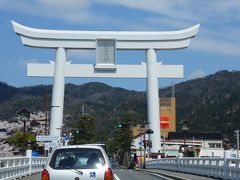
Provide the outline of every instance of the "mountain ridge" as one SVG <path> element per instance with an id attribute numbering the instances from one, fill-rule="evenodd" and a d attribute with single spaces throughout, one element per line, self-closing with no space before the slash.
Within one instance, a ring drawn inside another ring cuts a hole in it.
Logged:
<path id="1" fill-rule="evenodd" d="M 178 123 L 186 119 L 191 121 L 190 131 L 195 132 L 220 132 L 228 134 L 233 133 L 235 129 L 240 128 L 240 124 L 238 118 L 240 114 L 240 97 L 239 93 L 240 87 L 240 71 L 229 71 L 223 70 L 211 75 L 201 78 L 186 81 L 175 85 L 175 89 L 177 122 L 177 130 L 181 131 L 181 125 Z M 71 114 L 72 119 L 64 119 L 64 123 L 68 126 L 73 125 L 80 117 L 82 113 L 82 107 L 84 103 L 85 113 L 96 117 L 96 123 L 98 131 L 110 131 L 120 119 L 122 112 L 133 112 L 138 120 L 142 121 L 147 119 L 147 103 L 146 92 L 132 91 L 122 88 L 118 88 L 97 82 L 91 82 L 82 85 L 66 84 L 65 87 L 64 114 Z M 50 110 L 52 85 L 42 85 L 16 88 L 5 83 L 0 82 L 0 120 L 6 119 L 11 120 L 16 114 L 17 110 L 24 106 L 29 108 L 33 111 L 45 111 L 46 107 L 46 95 L 48 92 L 48 108 Z M 159 97 L 171 97 L 171 87 L 167 87 L 159 90 Z"/>

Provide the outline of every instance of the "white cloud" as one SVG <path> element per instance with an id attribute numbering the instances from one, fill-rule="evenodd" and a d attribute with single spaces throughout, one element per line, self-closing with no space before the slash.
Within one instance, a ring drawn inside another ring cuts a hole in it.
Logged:
<path id="1" fill-rule="evenodd" d="M 151 12 L 156 14 L 156 16 L 160 15 L 160 17 L 167 17 L 174 20 L 196 22 L 202 21 L 200 22 L 208 21 L 212 19 L 216 22 L 217 18 L 221 24 L 225 19 L 227 22 L 231 21 L 233 22 L 240 19 L 240 0 L 219 0 L 205 1 L 185 0 L 170 0 L 148 0 L 146 4 L 146 0 L 128 1 L 130 0 L 100 0 L 102 1 L 96 0 L 66 0 L 34 0 L 36 1 L 24 0 L 19 1 L 13 0 L 0 0 L 0 8 L 8 11 L 12 11 L 39 16 L 43 16 L 53 18 L 60 19 L 71 22 L 76 22 L 94 20 L 94 18 L 98 18 L 92 22 L 96 23 L 98 19 L 102 19 L 106 21 L 111 18 L 111 15 L 107 16 L 102 14 L 96 14 L 93 10 L 93 6 L 100 4 L 104 4 L 106 9 L 112 6 L 123 6 L 130 9 L 137 10 L 142 10 L 147 12 Z"/>
<path id="2" fill-rule="evenodd" d="M 51 18 L 65 20 L 63 21 L 77 23 L 82 22 L 86 22 L 90 20 L 96 16 L 90 11 L 91 3 L 89 0 L 63 0 L 37 0 L 36 5 L 37 3 L 37 9 L 42 9 L 45 13 L 42 14 L 42 16 L 49 17 Z"/>
<path id="3" fill-rule="evenodd" d="M 196 23 L 195 23 L 187 21 L 174 19 L 170 19 L 167 17 L 148 17 L 143 19 L 144 21 L 145 26 L 149 27 L 149 26 L 153 28 L 154 26 L 156 31 L 160 28 L 168 31 L 173 30 L 180 30 L 186 28 L 188 28 L 192 26 L 198 24 Z M 159 26 L 156 26 L 157 25 Z"/>
<path id="4" fill-rule="evenodd" d="M 96 20 L 95 23 L 97 22 L 101 23 L 104 19 L 108 19 L 106 17 L 102 16 L 98 16 L 93 13 L 90 9 L 92 4 L 89 0 L 77 0 L 79 1 L 73 0 L 35 0 L 37 1 L 23 0 L 19 1 L 13 0 L 1 0 L 0 7 L 0 9 L 7 11 L 16 12 L 24 14 L 37 16 L 50 18 L 55 19 L 64 20 L 62 21 L 74 23 L 85 22 L 85 23 L 89 22 L 91 23 L 93 19 Z"/>
<path id="5" fill-rule="evenodd" d="M 206 37 L 208 38 L 201 37 L 203 38 L 198 38 L 197 40 L 193 42 L 191 46 L 193 49 L 200 50 L 211 53 L 215 54 L 219 54 L 229 56 L 240 56 L 240 52 L 239 50 L 240 48 L 239 43 L 234 43 L 222 40 L 223 39 L 213 39 L 210 37 Z"/>
<path id="6" fill-rule="evenodd" d="M 193 72 L 189 75 L 189 79 L 194 79 L 201 78 L 207 75 L 206 74 L 203 70 L 197 70 Z"/>
<path id="7" fill-rule="evenodd" d="M 201 24 L 200 30 L 196 38 L 192 40 L 192 45 L 194 49 L 205 52 L 231 56 L 240 56 L 237 49 L 240 49 L 240 21 L 240 0 L 215 0 L 207 1 L 185 0 L 147 0 L 139 0 L 135 1 L 125 0 L 56 0 L 37 0 L 33 1 L 27 0 L 0 0 L 0 9 L 7 11 L 16 12 L 34 16 L 39 16 L 48 18 L 61 20 L 65 22 L 76 23 L 87 23 L 93 25 L 105 24 L 103 26 L 110 29 L 127 30 L 178 30 L 187 28 L 198 23 Z M 140 17 L 122 17 L 119 13 L 119 16 L 112 16 L 112 14 L 108 13 L 108 9 L 113 9 L 117 11 L 119 6 L 121 6 L 133 11 L 137 11 L 141 14 L 148 13 L 146 16 Z M 99 11 L 95 11 L 95 6 L 100 5 L 104 12 Z"/>
<path id="8" fill-rule="evenodd" d="M 90 6 L 91 2 L 88 0 L 66 0 L 68 1 L 64 0 L 39 0 L 35 1 L 40 5 L 42 4 L 43 5 L 46 7 L 50 7 L 62 10 L 68 9 L 66 10 L 75 10 L 80 8 L 81 9 L 88 8 Z"/>
<path id="9" fill-rule="evenodd" d="M 27 69 L 27 64 L 30 63 L 38 63 L 38 60 L 35 58 L 33 58 L 28 60 L 24 59 L 20 59 L 19 58 L 18 63 L 21 68 Z"/>
<path id="10" fill-rule="evenodd" d="M 240 11 L 239 13 L 240 1 L 238 0 L 227 0 L 229 1 L 223 0 L 202 1 L 190 0 L 170 0 L 172 1 L 166 0 L 147 0 L 147 4 L 145 0 L 132 1 L 126 0 L 103 0 L 99 1 L 95 0 L 95 2 L 99 3 L 121 5 L 130 8 L 134 9 L 138 9 L 151 12 L 158 14 L 164 15 L 171 18 L 178 19 L 194 21 L 199 21 L 197 20 L 205 21 L 210 19 L 208 18 L 223 16 L 229 15 L 227 16 L 232 18 L 227 20 L 235 21 L 233 19 L 239 19 Z"/>
<path id="11" fill-rule="evenodd" d="M 80 62 L 81 60 L 81 62 L 85 61 L 89 63 L 90 60 L 91 62 L 95 60 L 96 58 L 96 51 L 90 50 L 68 50 L 68 59 L 72 61 L 73 60 Z"/>
<path id="12" fill-rule="evenodd" d="M 170 0 L 148 0 L 146 4 L 146 0 L 131 1 L 127 0 L 120 0 L 122 1 L 116 0 L 103 0 L 101 1 L 97 1 L 95 2 L 108 4 L 110 3 L 120 5 L 133 9 L 138 9 L 151 12 L 158 14 L 166 15 L 170 17 L 174 17 L 174 18 L 178 17 L 178 19 L 188 19 L 189 15 L 188 11 L 181 11 L 181 7 L 187 5 L 185 4 L 189 4 L 193 5 L 195 3 L 190 1 L 192 0 L 183 0 L 179 1 L 175 0 L 168 1 Z"/>
<path id="13" fill-rule="evenodd" d="M 162 28 L 171 27 L 171 30 L 176 30 L 186 28 L 191 26 L 197 23 L 201 24 L 200 30 L 196 38 L 192 40 L 192 44 L 194 49 L 210 53 L 225 55 L 230 56 L 240 56 L 239 50 L 240 46 L 239 42 L 240 40 L 240 33 L 239 29 L 240 19 L 240 0 L 232 0 L 228 1 L 222 0 L 202 1 L 186 0 L 178 1 L 180 0 L 170 0 L 172 1 L 164 0 L 149 0 L 147 4 L 145 0 L 132 1 L 124 0 L 119 1 L 117 0 L 103 0 L 100 2 L 106 4 L 111 3 L 117 5 L 119 5 L 133 9 L 138 9 L 151 12 L 156 14 L 156 16 L 151 16 L 143 19 L 145 25 L 147 30 L 157 30 L 158 28 Z M 142 28 L 145 26 L 141 26 Z"/>

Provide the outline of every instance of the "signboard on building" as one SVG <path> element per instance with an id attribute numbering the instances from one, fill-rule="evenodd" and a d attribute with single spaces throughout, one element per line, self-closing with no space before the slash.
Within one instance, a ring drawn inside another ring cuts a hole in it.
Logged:
<path id="1" fill-rule="evenodd" d="M 57 142 L 45 142 L 45 146 L 44 149 L 47 150 L 51 150 L 59 146 L 59 143 Z"/>

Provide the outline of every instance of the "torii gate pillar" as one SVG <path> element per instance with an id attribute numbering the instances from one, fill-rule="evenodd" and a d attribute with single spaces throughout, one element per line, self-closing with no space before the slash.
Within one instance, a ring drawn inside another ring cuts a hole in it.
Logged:
<path id="1" fill-rule="evenodd" d="M 65 81 L 65 66 L 67 59 L 66 50 L 63 48 L 60 48 L 56 49 L 56 58 L 54 72 L 53 86 L 52 93 L 51 113 L 50 124 L 50 135 L 52 136 L 56 136 L 60 137 L 61 135 L 61 130 L 63 122 L 63 109 L 64 101 Z"/>
<path id="2" fill-rule="evenodd" d="M 157 63 L 156 50 L 167 50 L 180 49 L 188 47 L 192 38 L 197 34 L 200 24 L 196 25 L 190 28 L 178 31 L 162 32 L 137 32 L 83 31 L 44 30 L 27 27 L 12 21 L 13 26 L 16 33 L 21 36 L 22 44 L 32 47 L 56 49 L 56 58 L 55 63 L 45 64 L 28 64 L 28 76 L 54 77 L 52 97 L 50 135 L 60 137 L 60 133 L 59 129 L 62 128 L 63 117 L 64 91 L 65 77 L 77 77 L 128 78 L 147 78 L 147 91 L 148 117 L 149 127 L 155 132 L 149 136 L 152 143 L 151 152 L 155 153 L 159 152 L 161 146 L 159 110 L 158 78 L 183 78 L 183 66 L 179 65 L 164 65 Z M 116 65 L 115 58 L 115 50 L 146 50 L 146 64 L 136 65 Z M 93 50 L 97 49 L 97 61 L 96 65 L 90 64 L 72 64 L 66 61 L 66 51 L 69 49 L 89 49 Z"/>
<path id="3" fill-rule="evenodd" d="M 152 147 L 151 152 L 160 152 L 161 142 L 159 118 L 160 118 L 159 111 L 159 95 L 157 69 L 156 70 L 157 64 L 157 60 L 156 53 L 154 49 L 148 49 L 146 53 L 147 55 L 147 108 L 148 114 L 149 128 L 153 130 L 154 133 L 149 135 L 152 142 Z"/>

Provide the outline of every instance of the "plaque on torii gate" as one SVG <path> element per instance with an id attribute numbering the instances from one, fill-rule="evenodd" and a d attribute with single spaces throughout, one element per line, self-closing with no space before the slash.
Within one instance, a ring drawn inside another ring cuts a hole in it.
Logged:
<path id="1" fill-rule="evenodd" d="M 147 78 L 147 104 L 149 127 L 155 132 L 149 136 L 152 141 L 152 147 L 151 152 L 159 152 L 161 145 L 159 118 L 159 111 L 158 78 L 183 78 L 183 65 L 163 65 L 157 62 L 156 50 L 169 50 L 185 48 L 189 46 L 191 39 L 197 34 L 200 24 L 196 25 L 190 28 L 178 31 L 155 32 L 117 31 L 79 31 L 57 30 L 49 30 L 32 28 L 24 26 L 12 21 L 14 30 L 21 38 L 24 45 L 41 48 L 52 48 L 56 49 L 56 60 L 48 64 L 28 63 L 28 76 L 54 77 L 53 85 L 51 110 L 50 133 L 51 136 L 60 136 L 60 133 L 57 129 L 61 128 L 63 119 L 63 110 L 65 77 L 94 77 L 117 78 Z M 115 55 L 116 50 L 146 50 L 146 63 L 143 62 L 138 65 L 120 65 L 116 64 Z M 96 64 L 72 64 L 67 60 L 66 49 L 84 49 L 97 50 Z"/>

